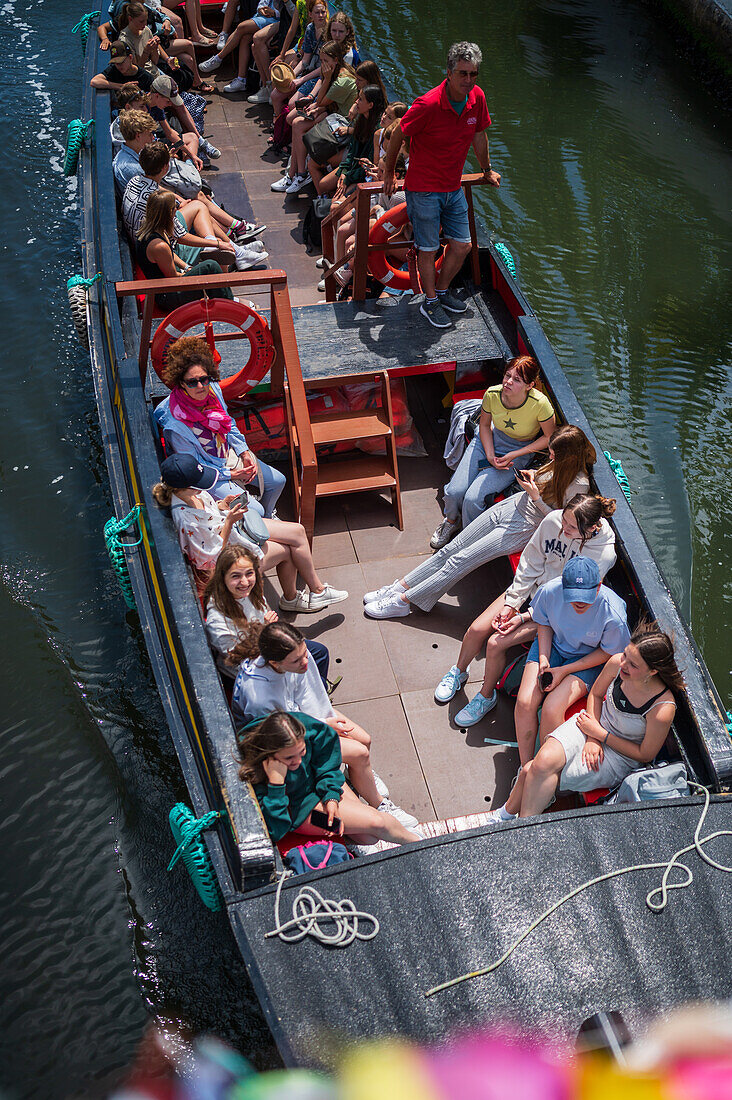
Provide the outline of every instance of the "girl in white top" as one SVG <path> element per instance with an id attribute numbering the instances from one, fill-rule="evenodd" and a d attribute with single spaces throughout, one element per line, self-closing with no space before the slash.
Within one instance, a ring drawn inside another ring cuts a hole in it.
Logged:
<path id="1" fill-rule="evenodd" d="M 249 548 L 259 557 L 263 573 L 275 567 L 283 594 L 279 601 L 279 609 L 303 613 L 314 613 L 330 605 L 347 599 L 348 593 L 323 583 L 317 575 L 305 530 L 301 524 L 272 519 L 261 518 L 270 536 L 261 548 L 240 529 L 239 522 L 250 507 L 260 515 L 262 506 L 247 497 L 247 493 L 229 495 L 217 502 L 208 491 L 215 484 L 218 474 L 212 467 L 203 467 L 192 455 L 176 454 L 165 460 L 161 468 L 162 481 L 152 488 L 153 497 L 163 507 L 170 507 L 182 550 L 206 583 L 221 551 L 229 542 Z M 297 589 L 298 572 L 308 587 L 301 591 Z"/>
<path id="2" fill-rule="evenodd" d="M 666 741 L 676 710 L 674 693 L 683 691 L 683 678 L 676 664 L 672 640 L 655 623 L 641 622 L 622 653 L 610 657 L 591 689 L 586 708 L 550 733 L 534 759 L 523 766 L 507 803 L 489 816 L 494 824 L 519 816 L 526 817 L 541 813 L 549 804 L 558 786 L 565 790 L 583 791 L 617 785 L 636 768 L 654 760 Z"/>
<path id="3" fill-rule="evenodd" d="M 484 679 L 480 692 L 486 699 L 496 701 L 495 687 L 505 666 L 505 652 L 513 647 L 533 640 L 538 628 L 531 618 L 520 614 L 520 609 L 544 583 L 561 574 L 565 562 L 578 554 L 595 559 L 603 578 L 616 562 L 615 535 L 608 522 L 615 510 L 615 500 L 577 493 L 562 510 L 557 509 L 544 518 L 522 553 L 511 585 L 507 591 L 493 601 L 473 622 L 464 636 L 457 661 L 441 680 L 435 692 L 435 700 L 441 703 L 448 702 L 467 681 L 469 665 L 485 643 L 486 655 Z"/>
<path id="4" fill-rule="evenodd" d="M 357 792 L 370 806 L 391 814 L 407 828 L 417 824 L 417 820 L 391 802 L 383 785 L 380 793 L 370 762 L 370 736 L 359 726 L 334 708 L 310 659 L 303 635 L 290 624 L 279 622 L 265 625 L 257 636 L 245 639 L 231 650 L 230 661 L 241 660 L 232 695 L 232 711 L 237 729 L 258 717 L 264 717 L 276 711 L 304 713 L 331 726 L 340 735 L 342 760 L 348 765 L 350 781 Z"/>

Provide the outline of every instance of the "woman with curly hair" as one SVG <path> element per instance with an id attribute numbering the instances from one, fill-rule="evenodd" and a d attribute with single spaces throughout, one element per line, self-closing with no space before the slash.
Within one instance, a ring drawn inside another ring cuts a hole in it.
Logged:
<path id="1" fill-rule="evenodd" d="M 163 432 L 168 453 L 189 453 L 205 468 L 211 468 L 218 474 L 210 493 L 216 499 L 222 499 L 228 495 L 240 493 L 244 487 L 259 494 L 264 515 L 271 518 L 276 503 L 287 481 L 283 474 L 257 459 L 248 447 L 245 438 L 228 412 L 219 383 L 219 374 L 206 340 L 196 337 L 182 337 L 169 348 L 163 373 L 165 382 L 172 393 L 157 406 L 154 416 Z"/>

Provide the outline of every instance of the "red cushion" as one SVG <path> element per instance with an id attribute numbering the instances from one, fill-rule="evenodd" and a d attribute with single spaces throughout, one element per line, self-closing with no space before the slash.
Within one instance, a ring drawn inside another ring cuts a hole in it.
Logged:
<path id="1" fill-rule="evenodd" d="M 510 565 L 513 572 L 515 573 L 521 556 L 520 552 L 515 553 L 508 555 Z"/>
<path id="2" fill-rule="evenodd" d="M 609 788 L 598 788 L 590 791 L 583 792 L 579 792 L 581 800 L 587 805 L 592 805 L 598 802 L 609 793 Z M 586 707 L 586 698 L 581 698 L 565 711 L 565 720 L 577 714 Z"/>
<path id="3" fill-rule="evenodd" d="M 291 849 L 318 839 L 312 835 L 302 834 L 296 831 L 292 831 L 288 833 L 277 842 L 277 847 L 282 857 Z"/>
<path id="4" fill-rule="evenodd" d="M 136 261 L 134 267 L 134 277 L 136 281 L 143 281 L 147 278 L 139 265 Z M 138 306 L 138 311 L 141 317 L 144 308 L 145 298 L 145 294 L 140 294 L 135 296 Z M 157 318 L 162 318 L 166 315 L 156 302 L 153 312 L 153 316 Z"/>

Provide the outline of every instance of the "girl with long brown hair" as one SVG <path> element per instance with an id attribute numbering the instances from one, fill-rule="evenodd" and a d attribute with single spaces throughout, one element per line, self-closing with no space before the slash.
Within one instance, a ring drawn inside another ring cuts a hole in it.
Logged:
<path id="1" fill-rule="evenodd" d="M 372 618 L 394 618 L 407 616 L 414 605 L 428 612 L 453 585 L 478 567 L 500 556 L 522 551 L 545 516 L 555 509 L 563 507 L 578 493 L 588 493 L 589 477 L 596 458 L 595 449 L 579 427 L 568 425 L 555 430 L 549 441 L 549 461 L 538 470 L 522 470 L 523 491 L 489 508 L 475 519 L 451 542 L 404 577 L 364 596 L 365 613 Z"/>
<path id="2" fill-rule="evenodd" d="M 611 657 L 595 681 L 584 709 L 549 733 L 535 758 L 523 766 L 507 803 L 489 816 L 496 824 L 516 816 L 526 817 L 541 813 L 549 804 L 558 786 L 565 790 L 586 791 L 604 787 L 613 788 L 635 769 L 653 761 L 666 742 L 676 710 L 675 696 L 684 691 L 683 677 L 676 663 L 672 638 L 655 622 L 641 621 L 623 651 Z"/>

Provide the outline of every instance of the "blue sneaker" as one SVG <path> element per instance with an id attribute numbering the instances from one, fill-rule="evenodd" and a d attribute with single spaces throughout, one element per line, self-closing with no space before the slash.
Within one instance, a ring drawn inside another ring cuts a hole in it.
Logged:
<path id="1" fill-rule="evenodd" d="M 481 721 L 484 716 L 496 706 L 497 702 L 497 693 L 495 689 L 488 699 L 480 692 L 460 711 L 455 716 L 455 724 L 462 727 L 471 727 Z"/>
<path id="2" fill-rule="evenodd" d="M 448 703 L 466 682 L 468 677 L 466 672 L 464 673 L 459 670 L 457 666 L 453 665 L 450 669 L 443 677 L 435 690 L 434 695 L 435 700 L 440 703 Z"/>

